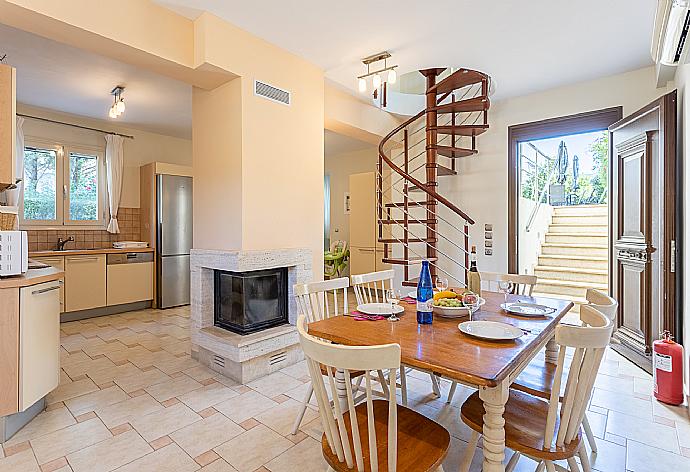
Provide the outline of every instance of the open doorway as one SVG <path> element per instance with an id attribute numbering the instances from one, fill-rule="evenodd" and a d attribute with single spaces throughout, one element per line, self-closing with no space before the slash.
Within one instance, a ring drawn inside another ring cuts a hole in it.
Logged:
<path id="1" fill-rule="evenodd" d="M 509 127 L 509 140 L 510 158 L 509 269 L 510 273 L 533 274 L 539 278 L 534 294 L 584 302 L 588 287 L 609 292 L 609 187 L 609 126 L 621 117 L 621 107 Z"/>

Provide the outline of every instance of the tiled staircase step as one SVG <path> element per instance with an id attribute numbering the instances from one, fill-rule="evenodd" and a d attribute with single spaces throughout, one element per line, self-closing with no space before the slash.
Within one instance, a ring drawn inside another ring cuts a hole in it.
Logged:
<path id="1" fill-rule="evenodd" d="M 553 214 L 557 216 L 574 215 L 608 215 L 608 209 L 607 205 L 578 205 L 576 206 L 569 206 L 555 207 Z"/>
<path id="2" fill-rule="evenodd" d="M 607 235 L 608 233 L 608 224 L 594 224 L 568 223 L 566 224 L 551 224 L 548 229 L 548 233 L 587 233 Z"/>
<path id="3" fill-rule="evenodd" d="M 582 282 L 570 281 L 564 281 L 552 279 L 539 279 L 537 284 L 534 289 L 535 293 L 552 294 L 552 296 L 565 295 L 585 298 L 587 288 L 594 288 L 604 291 L 608 291 L 608 284 Z"/>
<path id="4" fill-rule="evenodd" d="M 558 215 L 554 214 L 552 217 L 552 224 L 569 224 L 573 223 L 584 224 L 601 224 L 608 225 L 608 215 Z"/>
<path id="5" fill-rule="evenodd" d="M 578 255 L 551 255 L 543 254 L 539 256 L 538 265 L 546 268 L 551 266 L 572 268 L 577 269 L 581 268 L 586 269 L 598 269 L 606 271 L 608 268 L 608 257 L 594 257 Z M 582 254 L 588 254 L 585 250 Z"/>
<path id="6" fill-rule="evenodd" d="M 542 255 L 577 255 L 587 254 L 594 257 L 607 257 L 608 253 L 608 244 L 588 244 L 584 242 L 580 243 L 547 243 L 542 243 Z"/>
<path id="7" fill-rule="evenodd" d="M 552 279 L 562 281 L 583 282 L 597 284 L 604 284 L 608 282 L 608 270 L 565 267 L 551 266 L 535 266 L 534 271 L 535 275 L 540 279 Z"/>
<path id="8" fill-rule="evenodd" d="M 545 243 L 569 243 L 574 244 L 578 243 L 597 244 L 604 245 L 608 243 L 608 235 L 600 233 L 575 233 L 571 232 L 567 233 L 550 233 L 550 232 L 545 235 Z"/>

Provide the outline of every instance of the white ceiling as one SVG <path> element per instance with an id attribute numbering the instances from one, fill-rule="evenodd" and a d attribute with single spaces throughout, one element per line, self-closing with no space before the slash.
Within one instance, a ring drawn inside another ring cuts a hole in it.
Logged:
<path id="1" fill-rule="evenodd" d="M 113 99 L 109 92 L 115 85 L 124 85 L 126 89 L 123 95 L 127 111 L 113 122 L 120 125 L 180 137 L 191 138 L 191 86 L 117 61 L 0 24 L 0 56 L 7 54 L 5 62 L 17 68 L 17 100 L 21 103 L 91 118 L 109 120 L 108 111 Z"/>
<path id="2" fill-rule="evenodd" d="M 375 147 L 374 145 L 328 130 L 324 130 L 324 152 L 325 156 L 330 156 L 348 152 L 352 152 Z"/>
<path id="3" fill-rule="evenodd" d="M 336 2 L 319 0 L 266 0 L 260 3 L 210 0 L 156 0 L 192 19 L 207 10 L 252 33 L 301 56 L 323 68 L 329 78 L 353 90 L 357 87 L 355 77 L 365 71 L 360 59 L 383 50 L 389 50 L 401 73 L 428 67 L 450 66 L 478 69 L 491 75 L 497 82 L 495 99 L 520 95 L 651 65 L 650 45 L 656 1 L 650 0 L 446 0 L 427 1 L 413 0 L 353 0 Z"/>

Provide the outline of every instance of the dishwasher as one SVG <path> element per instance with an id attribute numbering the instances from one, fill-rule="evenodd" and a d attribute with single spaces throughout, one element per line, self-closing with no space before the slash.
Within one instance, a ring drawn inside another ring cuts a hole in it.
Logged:
<path id="1" fill-rule="evenodd" d="M 107 254 L 107 283 L 106 304 L 110 306 L 153 300 L 153 283 L 154 271 L 153 252 L 131 252 L 129 253 Z"/>

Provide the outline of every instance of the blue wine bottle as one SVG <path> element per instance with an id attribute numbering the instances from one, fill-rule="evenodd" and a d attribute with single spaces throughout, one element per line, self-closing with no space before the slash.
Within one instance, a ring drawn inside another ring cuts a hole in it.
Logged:
<path id="1" fill-rule="evenodd" d="M 433 320 L 433 286 L 429 266 L 429 261 L 425 260 L 423 261 L 417 288 L 417 301 L 416 305 L 417 311 L 417 322 L 420 324 L 431 324 Z"/>

